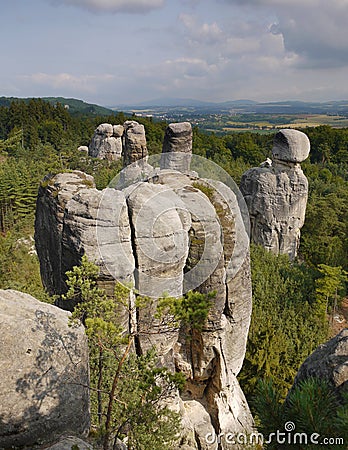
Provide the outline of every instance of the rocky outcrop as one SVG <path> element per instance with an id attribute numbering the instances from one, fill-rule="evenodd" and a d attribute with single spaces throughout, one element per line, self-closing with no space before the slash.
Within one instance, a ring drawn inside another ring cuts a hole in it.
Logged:
<path id="1" fill-rule="evenodd" d="M 51 295 L 65 290 L 64 276 L 65 272 L 71 268 L 71 264 L 76 265 L 79 261 L 80 251 L 74 250 L 70 251 L 69 247 L 66 248 L 67 252 L 63 251 L 63 230 L 65 222 L 65 207 L 69 200 L 82 189 L 90 188 L 94 188 L 95 186 L 93 177 L 78 171 L 70 173 L 59 174 L 54 177 L 46 177 L 41 184 L 38 194 L 36 207 L 35 238 L 36 247 L 40 258 L 41 276 L 45 287 Z M 41 238 L 38 240 L 38 232 Z"/>
<path id="2" fill-rule="evenodd" d="M 106 123 L 100 124 L 95 131 L 90 143 L 88 150 L 89 156 L 112 161 L 123 160 L 123 165 L 126 166 L 141 160 L 145 163 L 148 153 L 144 126 L 135 121 L 127 121 L 122 125 L 113 125 Z M 84 147 L 79 147 L 81 152 Z"/>
<path id="3" fill-rule="evenodd" d="M 139 160 L 145 159 L 148 155 L 148 153 L 144 126 L 135 121 L 126 121 L 124 124 L 124 143 L 123 158 L 124 166 L 127 166 Z"/>
<path id="4" fill-rule="evenodd" d="M 168 125 L 165 134 L 162 151 L 161 168 L 179 170 L 177 171 L 183 172 L 188 171 L 190 168 L 192 153 L 192 128 L 190 122 L 185 122 L 181 123 L 173 123 Z"/>
<path id="5" fill-rule="evenodd" d="M 299 164 L 309 156 L 310 144 L 308 138 L 304 133 L 290 129 L 286 129 L 278 132 L 275 137 L 272 152 L 274 161 L 268 160 L 259 167 L 251 169 L 243 174 L 240 188 L 248 207 L 251 224 L 251 237 L 253 241 L 263 246 L 267 249 L 275 253 L 287 254 L 291 260 L 296 257 L 300 239 L 300 230 L 304 223 L 308 192 L 308 182 Z"/>
<path id="6" fill-rule="evenodd" d="M 108 291 L 113 289 L 116 277 L 121 282 L 127 284 L 135 283 L 133 276 L 135 265 L 131 241 L 131 232 L 125 196 L 123 192 L 112 189 L 96 190 L 93 178 L 79 171 L 69 173 L 59 174 L 53 177 L 45 179 L 39 189 L 37 201 L 35 227 L 35 237 L 36 247 L 40 261 L 41 276 L 45 287 L 51 295 L 60 294 L 66 291 L 65 276 L 66 271 L 79 264 L 83 254 L 100 266 L 100 279 L 103 286 Z M 72 309 L 73 305 L 65 301 L 58 304 L 62 307 Z M 116 256 L 121 254 L 126 256 L 122 259 Z"/>
<path id="7" fill-rule="evenodd" d="M 78 262 L 84 253 L 101 268 L 100 283 L 111 289 L 116 280 L 133 285 L 140 294 L 152 297 L 153 301 L 145 308 L 139 309 L 136 319 L 138 333 L 136 349 L 141 353 L 155 345 L 161 363 L 172 370 L 183 372 L 187 378 L 186 391 L 176 397 L 175 406 L 182 414 L 186 449 L 214 448 L 205 443 L 205 434 L 251 431 L 252 420 L 245 398 L 236 379 L 243 361 L 251 313 L 251 286 L 247 236 L 236 196 L 233 191 L 222 182 L 201 178 L 189 171 L 189 165 L 178 170 L 152 168 L 141 156 L 146 155 L 142 134 L 133 132 L 137 125 L 125 126 L 126 148 L 130 151 L 128 161 L 136 161 L 124 169 L 117 189 L 95 190 L 93 183 L 86 187 L 81 173 L 61 174 L 51 179 L 39 189 L 35 238 L 44 282 L 49 290 L 57 294 L 64 292 L 64 272 Z M 157 299 L 165 293 L 177 297 L 192 289 L 204 293 L 215 291 L 215 297 L 205 326 L 201 331 L 189 330 L 185 326 L 169 329 L 167 324 L 159 320 L 154 313 Z M 50 224 L 59 223 L 59 233 L 56 224 L 52 227 L 54 238 L 47 239 L 49 215 L 55 215 L 59 210 L 59 219 L 51 219 Z M 66 181 L 74 178 L 76 185 L 67 192 L 60 184 L 66 175 Z M 139 182 L 139 169 L 142 164 L 149 167 L 149 173 Z M 177 144 L 171 153 L 181 153 L 182 145 Z M 131 321 L 124 317 L 119 319 L 126 326 Z"/>
<path id="8" fill-rule="evenodd" d="M 325 343 L 321 345 L 304 361 L 299 370 L 294 381 L 294 388 L 303 381 L 309 378 L 318 378 L 327 381 L 339 398 L 343 392 L 348 392 L 348 328 L 346 328 L 337 335 Z"/>
<path id="9" fill-rule="evenodd" d="M 99 125 L 95 131 L 89 146 L 88 152 L 90 156 L 95 157 L 101 159 L 106 159 L 110 161 L 116 161 L 121 159 L 122 155 L 122 143 L 123 127 L 120 125 L 113 125 L 105 123 Z"/>
<path id="10" fill-rule="evenodd" d="M 74 449 L 83 450 L 91 450 L 95 449 L 92 445 L 81 439 L 77 437 L 71 436 L 67 436 L 60 439 L 50 447 L 45 447 L 45 450 L 70 450 Z"/>
<path id="11" fill-rule="evenodd" d="M 89 392 L 88 349 L 83 327 L 68 327 L 69 313 L 54 306 L 39 302 L 30 295 L 10 290 L 0 290 L 0 322 L 1 326 L 0 343 L 1 352 L 0 357 L 0 448 L 10 448 L 24 446 L 29 448 L 53 442 L 63 434 L 74 434 L 82 436 L 88 433 L 90 420 L 89 413 Z"/>

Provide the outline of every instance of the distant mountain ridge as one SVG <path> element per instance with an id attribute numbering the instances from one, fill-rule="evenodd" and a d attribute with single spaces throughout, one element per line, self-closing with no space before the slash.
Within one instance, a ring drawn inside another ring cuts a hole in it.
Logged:
<path id="1" fill-rule="evenodd" d="M 134 104 L 121 104 L 114 106 L 104 106 L 88 103 L 78 99 L 61 97 L 30 97 L 26 98 L 8 97 L 2 96 L 0 99 L 0 106 L 9 106 L 14 100 L 22 100 L 28 102 L 33 98 L 39 98 L 52 104 L 59 103 L 66 105 L 72 115 L 86 115 L 105 116 L 113 114 L 117 111 L 121 111 L 131 114 L 134 112 L 145 111 L 149 114 L 160 115 L 160 113 L 172 112 L 176 114 L 181 113 L 189 113 L 193 115 L 218 114 L 314 114 L 339 115 L 348 116 L 348 100 L 331 101 L 323 102 L 310 102 L 295 100 L 264 102 L 258 102 L 247 99 L 230 100 L 222 102 L 210 102 L 187 98 L 174 98 L 168 97 L 139 102 Z"/>

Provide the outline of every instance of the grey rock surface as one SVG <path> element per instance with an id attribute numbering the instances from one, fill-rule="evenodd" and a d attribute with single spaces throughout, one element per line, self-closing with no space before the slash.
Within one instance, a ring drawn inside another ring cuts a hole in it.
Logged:
<path id="1" fill-rule="evenodd" d="M 274 143 L 272 151 L 273 159 L 278 160 L 295 163 L 300 163 L 307 159 L 309 155 L 310 151 L 310 142 L 306 134 L 293 129 L 283 129 L 276 133 L 274 140 Z"/>
<path id="2" fill-rule="evenodd" d="M 179 123 L 175 123 L 169 124 L 166 130 L 163 143 L 161 164 L 161 168 L 166 169 L 173 169 L 182 172 L 189 171 L 192 154 L 192 128 L 190 122 L 183 122 Z"/>
<path id="3" fill-rule="evenodd" d="M 348 392 L 348 327 L 334 337 L 325 343 L 319 346 L 304 362 L 301 366 L 294 380 L 294 387 L 298 385 L 300 382 L 312 377 L 322 379 L 328 382 L 334 390 L 339 396 L 344 392 Z"/>
<path id="4" fill-rule="evenodd" d="M 65 208 L 67 203 L 79 190 L 95 186 L 93 177 L 78 171 L 73 171 L 75 172 L 59 174 L 53 177 L 48 177 L 43 180 L 39 189 L 36 207 L 35 230 L 35 239 L 36 249 L 40 260 L 41 276 L 42 280 L 45 287 L 51 295 L 65 291 L 65 272 L 67 268 L 62 266 L 62 240 L 64 221 Z M 70 267 L 78 262 L 77 255 L 71 261 Z"/>
<path id="5" fill-rule="evenodd" d="M 65 436 L 67 437 L 63 437 L 56 442 L 52 445 L 41 450 L 70 450 L 76 448 L 80 450 L 93 450 L 94 447 L 90 444 L 83 440 L 77 437 L 73 436 Z"/>
<path id="6" fill-rule="evenodd" d="M 87 342 L 83 327 L 68 327 L 69 313 L 51 305 L 40 302 L 29 295 L 11 290 L 0 290 L 0 324 L 1 328 L 0 341 L 0 399 L 0 448 L 9 448 L 23 446 L 30 448 L 52 442 L 64 433 L 82 436 L 88 432 L 90 423 L 89 410 L 89 390 L 88 349 Z"/>
<path id="7" fill-rule="evenodd" d="M 35 242 L 40 264 L 41 274 L 44 285 L 50 294 L 63 294 L 66 290 L 65 273 L 74 266 L 79 264 L 83 254 L 101 267 L 100 278 L 101 283 L 108 292 L 113 289 L 115 277 L 122 283 L 134 283 L 133 275 L 135 266 L 134 257 L 132 251 L 131 232 L 125 196 L 122 192 L 114 189 L 105 189 L 101 192 L 94 188 L 94 178 L 76 171 L 71 173 L 57 175 L 51 179 L 39 189 L 37 204 L 35 226 Z M 61 301 L 57 303 L 63 308 L 72 309 L 73 305 L 66 301 Z"/>
<path id="8" fill-rule="evenodd" d="M 135 162 L 143 159 L 147 157 L 148 153 L 146 141 L 145 130 L 144 126 L 135 121 L 127 121 L 124 123 L 123 150 L 123 157 L 124 167 Z"/>
<path id="9" fill-rule="evenodd" d="M 287 254 L 292 261 L 296 257 L 300 241 L 300 230 L 304 224 L 308 193 L 308 181 L 299 164 L 295 160 L 301 161 L 309 155 L 309 142 L 307 137 L 304 133 L 294 130 L 282 130 L 276 135 L 273 153 L 278 158 L 261 164 L 261 167 L 253 168 L 244 173 L 241 180 L 240 188 L 248 207 L 251 224 L 251 237 L 253 241 L 263 246 L 267 249 L 275 253 Z"/>
<path id="10" fill-rule="evenodd" d="M 122 125 L 113 125 L 105 123 L 99 125 L 95 131 L 90 143 L 88 151 L 90 156 L 111 161 L 116 161 L 121 159 L 122 155 L 122 141 L 121 137 L 123 133 L 123 129 Z"/>

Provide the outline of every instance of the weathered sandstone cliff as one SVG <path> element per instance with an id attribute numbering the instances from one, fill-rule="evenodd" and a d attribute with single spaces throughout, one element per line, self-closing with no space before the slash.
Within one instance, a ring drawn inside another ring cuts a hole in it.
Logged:
<path id="1" fill-rule="evenodd" d="M 170 125 L 167 131 L 160 168 L 155 169 L 146 162 L 147 152 L 142 132 L 134 133 L 135 124 L 126 125 L 125 161 L 133 163 L 125 168 L 117 189 L 109 188 L 99 191 L 94 187 L 93 179 L 80 172 L 57 175 L 45 181 L 40 188 L 37 206 L 35 238 L 44 284 L 51 293 L 60 294 L 65 291 L 65 271 L 76 265 L 84 253 L 100 267 L 100 284 L 111 292 L 116 281 L 133 285 L 141 294 L 157 298 L 166 292 L 172 296 L 180 296 L 189 290 L 216 293 L 205 327 L 188 339 L 184 326 L 169 332 L 154 316 L 152 307 L 139 311 L 137 319 L 138 347 L 142 352 L 155 345 L 161 363 L 186 375 L 186 390 L 175 401 L 176 409 L 181 411 L 185 432 L 182 449 L 218 449 L 218 443 L 208 445 L 205 438 L 207 433 L 234 433 L 251 430 L 253 421 L 244 396 L 236 379 L 243 361 L 251 313 L 251 289 L 248 240 L 235 193 L 222 182 L 198 177 L 196 173 L 190 171 L 192 132 L 189 124 Z M 139 182 L 139 167 L 147 167 L 147 174 Z M 126 134 L 132 130 L 132 140 Z M 231 448 L 223 443 L 222 448 Z M 119 318 L 124 323 L 127 318 Z M 173 157 L 167 158 L 169 152 Z"/>

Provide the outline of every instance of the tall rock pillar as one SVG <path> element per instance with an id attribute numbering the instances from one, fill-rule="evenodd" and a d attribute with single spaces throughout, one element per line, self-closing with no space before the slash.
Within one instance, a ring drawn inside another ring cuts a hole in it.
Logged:
<path id="1" fill-rule="evenodd" d="M 276 134 L 272 151 L 273 161 L 268 160 L 259 167 L 250 169 L 243 174 L 240 188 L 248 207 L 251 224 L 251 239 L 256 243 L 277 254 L 287 254 L 292 261 L 296 257 L 300 240 L 300 230 L 304 223 L 308 192 L 308 181 L 301 168 L 300 164 L 309 156 L 310 144 L 308 137 L 302 132 L 291 129 L 283 129 Z"/>

